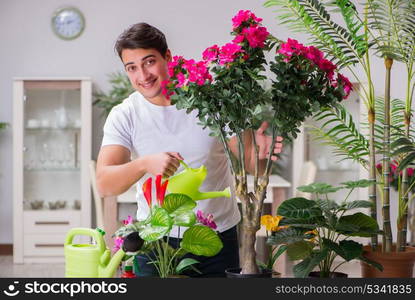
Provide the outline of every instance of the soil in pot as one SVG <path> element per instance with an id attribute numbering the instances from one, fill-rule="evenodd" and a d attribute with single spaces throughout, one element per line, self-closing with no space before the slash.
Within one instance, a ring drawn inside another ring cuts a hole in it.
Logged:
<path id="1" fill-rule="evenodd" d="M 273 271 L 271 270 L 265 269 L 261 269 L 260 272 L 262 273 L 254 274 L 241 274 L 241 268 L 231 268 L 225 270 L 226 276 L 228 278 L 272 278 L 273 276 Z"/>
<path id="2" fill-rule="evenodd" d="M 405 252 L 395 252 L 395 244 L 393 247 L 393 251 L 388 253 L 381 252 L 381 246 L 382 245 L 378 246 L 378 251 L 374 252 L 372 251 L 370 246 L 364 246 L 364 256 L 382 265 L 384 269 L 382 272 L 371 266 L 361 261 L 362 278 L 413 278 L 413 271 L 415 260 L 415 247 L 407 246 Z"/>
<path id="3" fill-rule="evenodd" d="M 321 277 L 321 272 L 319 271 L 312 271 L 314 272 L 310 272 L 308 277 L 311 278 L 343 278 L 347 278 L 348 276 L 349 275 L 344 273 L 338 272 L 331 272 L 330 271 L 329 276 L 325 277 Z"/>

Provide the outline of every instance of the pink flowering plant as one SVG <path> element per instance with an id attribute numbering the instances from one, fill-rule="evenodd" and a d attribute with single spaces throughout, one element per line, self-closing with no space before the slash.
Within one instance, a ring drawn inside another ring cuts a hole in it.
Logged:
<path id="1" fill-rule="evenodd" d="M 192 258 L 185 256 L 189 253 L 196 255 L 207 256 L 214 256 L 222 249 L 223 245 L 216 231 L 216 225 L 212 214 L 205 215 L 199 210 L 196 215 L 193 210 L 196 206 L 196 202 L 186 195 L 182 194 L 172 193 L 165 195 L 166 189 L 168 184 L 168 180 L 162 182 L 161 175 L 157 175 L 154 181 L 156 186 L 156 201 L 153 201 L 152 192 L 152 185 L 153 181 L 150 176 L 143 185 L 143 193 L 150 208 L 150 213 L 147 219 L 142 221 L 134 222 L 131 216 L 122 222 L 125 224 L 115 232 L 115 250 L 119 249 L 122 245 L 124 238 L 132 232 L 138 232 L 140 237 L 145 241 L 144 245 L 138 253 L 146 255 L 157 270 L 161 278 L 179 274 L 190 268 L 198 270 L 193 266 L 199 262 Z M 182 240 L 177 248 L 172 247 L 169 242 L 173 225 L 178 226 L 180 236 L 180 228 L 185 228 Z"/>
<path id="2" fill-rule="evenodd" d="M 185 109 L 189 113 L 196 109 L 201 124 L 221 139 L 234 177 L 235 192 L 242 204 L 241 265 L 243 274 L 254 274 L 259 272 L 255 257 L 255 233 L 259 230 L 261 213 L 271 170 L 272 156 L 277 135 L 284 136 L 286 141 L 297 136 L 298 128 L 305 119 L 322 108 L 334 105 L 347 97 L 352 88 L 347 78 L 338 73 L 336 65 L 326 59 L 324 53 L 313 47 L 306 47 L 291 38 L 285 44 L 273 37 L 262 24 L 262 20 L 249 10 L 240 10 L 232 20 L 232 41 L 222 46 L 212 45 L 203 52 L 201 61 L 175 56 L 169 67 L 170 79 L 164 83 L 164 93 L 178 109 Z M 255 133 L 265 118 L 269 122 L 272 141 L 264 170 L 260 170 L 259 156 Z M 248 191 L 245 145 L 245 139 L 250 136 L 255 152 L 254 187 L 252 191 Z M 238 142 L 238 155 L 233 155 L 227 143 L 230 136 L 235 136 Z M 264 55 L 271 52 L 276 56 L 269 66 L 275 80 L 266 72 L 267 62 Z M 271 89 L 264 88 L 271 81 Z"/>

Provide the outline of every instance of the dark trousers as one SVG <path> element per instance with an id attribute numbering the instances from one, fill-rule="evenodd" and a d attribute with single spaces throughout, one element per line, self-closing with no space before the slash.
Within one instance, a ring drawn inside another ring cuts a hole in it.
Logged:
<path id="1" fill-rule="evenodd" d="M 219 253 L 212 257 L 199 256 L 189 253 L 182 258 L 192 258 L 198 261 L 199 263 L 194 265 L 202 274 L 197 273 L 193 270 L 187 270 L 183 274 L 192 277 L 225 277 L 225 269 L 232 268 L 239 268 L 239 250 L 237 234 L 237 227 L 235 226 L 219 234 L 223 244 L 223 247 Z M 146 255 L 136 255 L 134 262 L 134 271 L 137 276 L 158 276 L 156 268 L 151 264 L 149 264 L 150 260 Z M 179 248 L 181 239 L 169 237 L 169 244 L 174 248 Z"/>

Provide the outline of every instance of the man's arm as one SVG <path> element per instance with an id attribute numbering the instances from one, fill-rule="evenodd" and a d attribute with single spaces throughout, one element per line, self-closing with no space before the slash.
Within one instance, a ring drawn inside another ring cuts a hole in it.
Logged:
<path id="1" fill-rule="evenodd" d="M 179 166 L 179 160 L 184 160 L 178 152 L 164 152 L 140 157 L 134 160 L 130 160 L 130 152 L 126 147 L 119 145 L 108 145 L 102 147 L 98 156 L 97 165 L 97 185 L 99 193 L 103 197 L 118 195 L 123 193 L 127 190 L 143 176 L 147 173 L 154 175 L 161 174 L 165 177 L 169 177 L 173 175 Z"/>

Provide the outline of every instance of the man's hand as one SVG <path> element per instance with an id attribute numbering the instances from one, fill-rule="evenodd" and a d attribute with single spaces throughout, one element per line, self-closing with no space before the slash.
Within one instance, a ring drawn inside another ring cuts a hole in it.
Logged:
<path id="1" fill-rule="evenodd" d="M 179 160 L 183 160 L 183 157 L 177 152 L 163 152 L 155 154 L 146 156 L 145 165 L 146 163 L 146 171 L 154 176 L 159 175 L 157 174 L 162 174 L 163 177 L 167 178 L 171 176 L 175 173 L 178 168 L 180 164 Z"/>
<path id="2" fill-rule="evenodd" d="M 269 152 L 270 147 L 272 143 L 272 137 L 268 136 L 265 135 L 265 131 L 269 126 L 268 122 L 263 122 L 260 127 L 255 133 L 255 137 L 258 148 L 259 160 L 263 160 L 268 158 Z M 277 160 L 277 156 L 275 154 L 281 153 L 282 149 L 282 142 L 283 138 L 279 136 L 275 138 L 275 144 L 273 152 L 273 156 L 272 154 L 271 158 L 274 162 L 275 161 Z M 251 152 L 250 156 L 253 163 L 255 159 L 255 151 L 254 147 L 251 147 Z"/>

